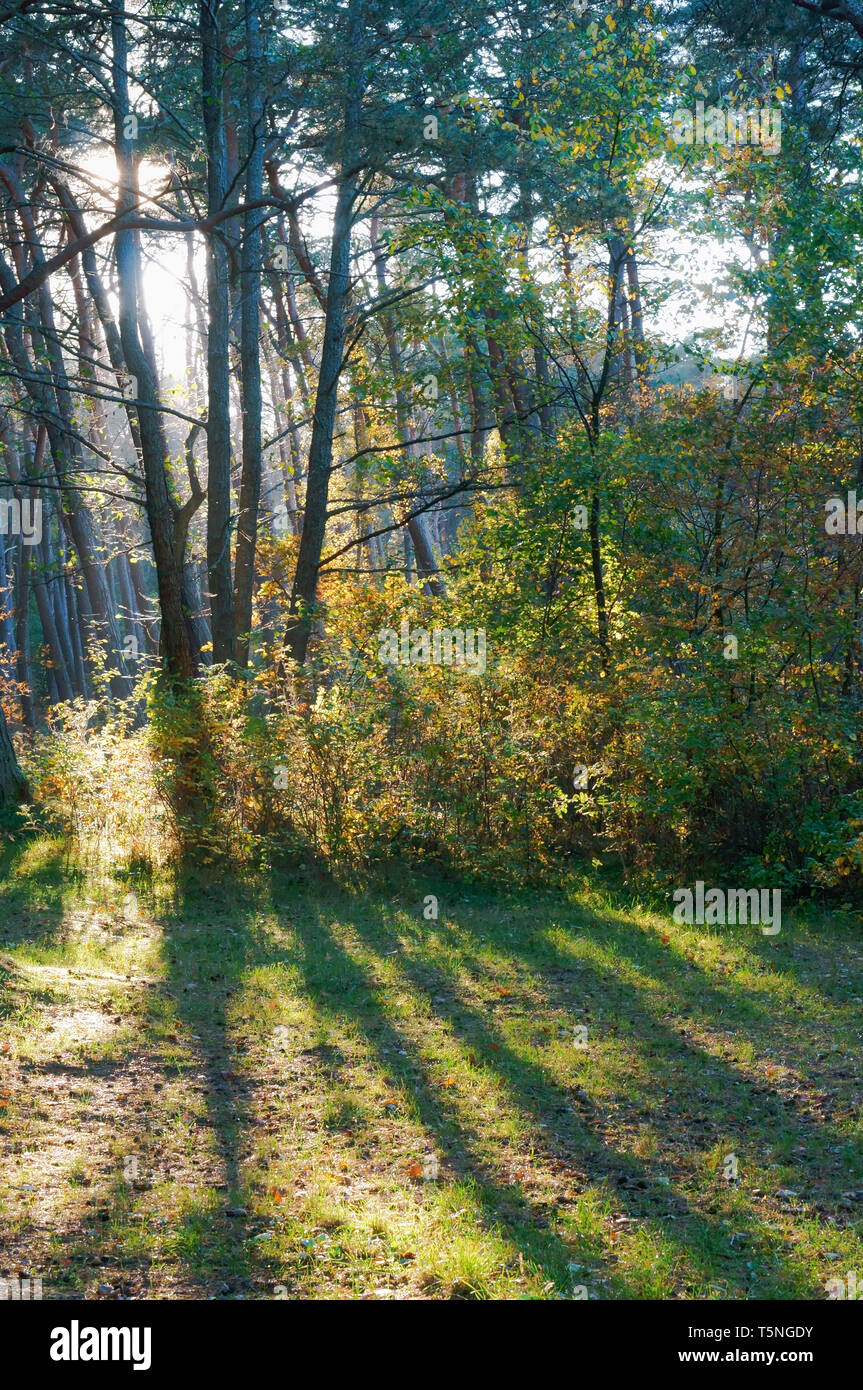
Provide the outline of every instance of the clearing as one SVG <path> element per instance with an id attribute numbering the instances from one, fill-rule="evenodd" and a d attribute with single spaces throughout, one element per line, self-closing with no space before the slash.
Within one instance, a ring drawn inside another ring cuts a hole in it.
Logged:
<path id="1" fill-rule="evenodd" d="M 863 920 L 854 912 L 790 914 L 776 938 L 749 928 L 684 927 L 643 908 L 622 909 L 595 892 L 496 892 L 407 871 L 391 890 L 353 891 L 307 871 L 247 881 L 200 877 L 180 888 L 71 868 L 57 843 L 43 839 L 5 846 L 0 867 L 0 1129 L 4 1177 L 0 1195 L 0 1277 L 42 1276 L 44 1298 L 824 1298 L 826 1281 L 863 1269 L 860 1040 L 863 1033 Z M 440 899 L 438 920 L 424 920 L 423 901 L 432 892 Z"/>

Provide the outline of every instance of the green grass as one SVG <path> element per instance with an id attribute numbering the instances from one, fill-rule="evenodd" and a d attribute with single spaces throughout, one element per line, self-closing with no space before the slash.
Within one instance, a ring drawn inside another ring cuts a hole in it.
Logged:
<path id="1" fill-rule="evenodd" d="M 858 914 L 792 915 L 773 939 L 745 926 L 708 931 L 589 893 L 497 892 L 407 873 L 394 889 L 353 890 L 305 873 L 250 882 L 214 878 L 177 885 L 74 872 L 57 845 L 45 839 L 6 847 L 0 891 L 3 1188 L 0 1192 L 0 1274 L 41 1273 L 45 1297 L 316 1298 L 824 1298 L 826 1281 L 863 1268 L 860 1058 L 863 935 Z M 424 920 L 424 897 L 439 897 L 439 920 Z"/>

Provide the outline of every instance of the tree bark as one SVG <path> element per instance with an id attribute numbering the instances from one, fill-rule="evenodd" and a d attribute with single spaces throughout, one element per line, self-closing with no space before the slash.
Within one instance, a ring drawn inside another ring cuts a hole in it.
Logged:
<path id="1" fill-rule="evenodd" d="M 17 760 L 2 707 L 0 707 L 0 810 L 6 810 L 29 799 L 29 792 L 26 781 Z"/>
<path id="2" fill-rule="evenodd" d="M 53 468 L 60 490 L 63 524 L 76 549 L 87 591 L 91 620 L 97 635 L 106 645 L 106 660 L 112 671 L 111 691 L 118 699 L 128 693 L 128 683 L 119 648 L 119 636 L 104 567 L 97 558 L 97 546 L 91 516 L 73 479 L 83 468 L 80 446 L 73 428 L 71 402 L 54 319 L 50 295 L 46 282 L 39 291 L 40 322 L 31 318 L 27 324 L 34 350 L 47 360 L 51 378 L 49 385 L 43 370 L 38 372 L 25 343 L 23 317 L 17 307 L 6 316 L 4 332 L 8 353 L 17 371 L 28 383 L 28 391 L 35 404 L 49 443 Z M 8 285 L 12 277 L 4 260 L 0 256 L 0 285 Z M 35 259 L 42 257 L 37 242 L 31 240 Z M 31 238 L 35 236 L 35 228 L 29 228 Z"/>
<path id="3" fill-rule="evenodd" d="M 260 346 L 260 309 L 262 242 L 262 222 L 260 209 L 245 214 L 241 277 L 242 466 L 234 576 L 234 612 L 236 659 L 239 668 L 247 667 L 249 657 L 257 534 L 261 484 L 261 422 L 262 400 Z M 262 93 L 262 50 L 257 0 L 245 0 L 244 10 L 246 43 L 246 86 L 248 129 L 248 158 L 246 198 L 249 203 L 261 199 L 263 172 L 264 103 Z"/>
<path id="4" fill-rule="evenodd" d="M 207 337 L 208 418 L 207 430 L 208 484 L 207 555 L 213 658 L 216 664 L 233 661 L 235 654 L 233 587 L 231 560 L 231 476 L 229 342 L 230 309 L 227 247 L 222 233 L 213 230 L 207 237 L 208 332 Z M 201 46 L 203 119 L 206 137 L 208 215 L 222 211 L 227 197 L 227 155 L 223 103 L 223 69 L 220 0 L 200 0 L 199 27 Z"/>
<path id="5" fill-rule="evenodd" d="M 318 574 L 326 528 L 334 428 L 346 330 L 353 209 L 357 193 L 361 110 L 366 78 L 361 53 L 363 42 L 363 0 L 351 0 L 348 12 L 345 51 L 349 71 L 343 121 L 344 146 L 334 218 L 324 330 L 307 474 L 304 521 L 291 600 L 291 614 L 286 634 L 286 647 L 297 662 L 304 663 L 312 628 L 311 611 L 317 595 Z"/>
<path id="6" fill-rule="evenodd" d="M 147 510 L 156 568 L 161 618 L 161 643 L 166 669 L 173 675 L 186 679 L 194 675 L 194 665 L 182 600 L 182 569 L 176 563 L 174 544 L 174 518 L 165 470 L 167 451 L 151 365 L 141 340 L 138 318 L 139 257 L 133 230 L 117 231 L 115 245 L 119 297 L 119 331 L 125 362 L 137 385 L 136 397 Z M 115 143 L 118 171 L 118 213 L 127 213 L 137 206 L 137 177 L 131 141 L 125 133 L 125 119 L 129 109 L 126 29 L 122 0 L 111 0 L 112 67 Z"/>

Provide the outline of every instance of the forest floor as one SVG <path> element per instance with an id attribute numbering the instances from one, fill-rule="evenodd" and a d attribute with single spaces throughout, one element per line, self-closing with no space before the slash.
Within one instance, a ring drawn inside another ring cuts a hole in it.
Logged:
<path id="1" fill-rule="evenodd" d="M 511 893 L 405 876 L 391 892 L 351 890 L 310 873 L 145 888 L 115 874 L 75 871 L 52 840 L 7 844 L 0 863 L 0 1140 L 0 1276 L 41 1276 L 44 1298 L 700 1298 L 824 1298 L 826 1281 L 863 1269 L 863 1172 L 860 1059 L 863 1030 L 863 917 L 852 911 L 791 916 L 775 938 L 751 928 L 684 927 L 643 909 L 623 910 L 591 893 Z M 423 897 L 439 895 L 438 921 L 423 918 Z"/>

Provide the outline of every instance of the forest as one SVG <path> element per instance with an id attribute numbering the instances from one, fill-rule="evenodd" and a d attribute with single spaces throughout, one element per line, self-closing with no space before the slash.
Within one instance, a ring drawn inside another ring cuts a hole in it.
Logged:
<path id="1" fill-rule="evenodd" d="M 863 2 L 827 0 L 0 0 L 0 1149 L 0 1295 L 58 1300 L 819 1300 L 863 1297 L 861 1077 L 863 910 Z"/>

